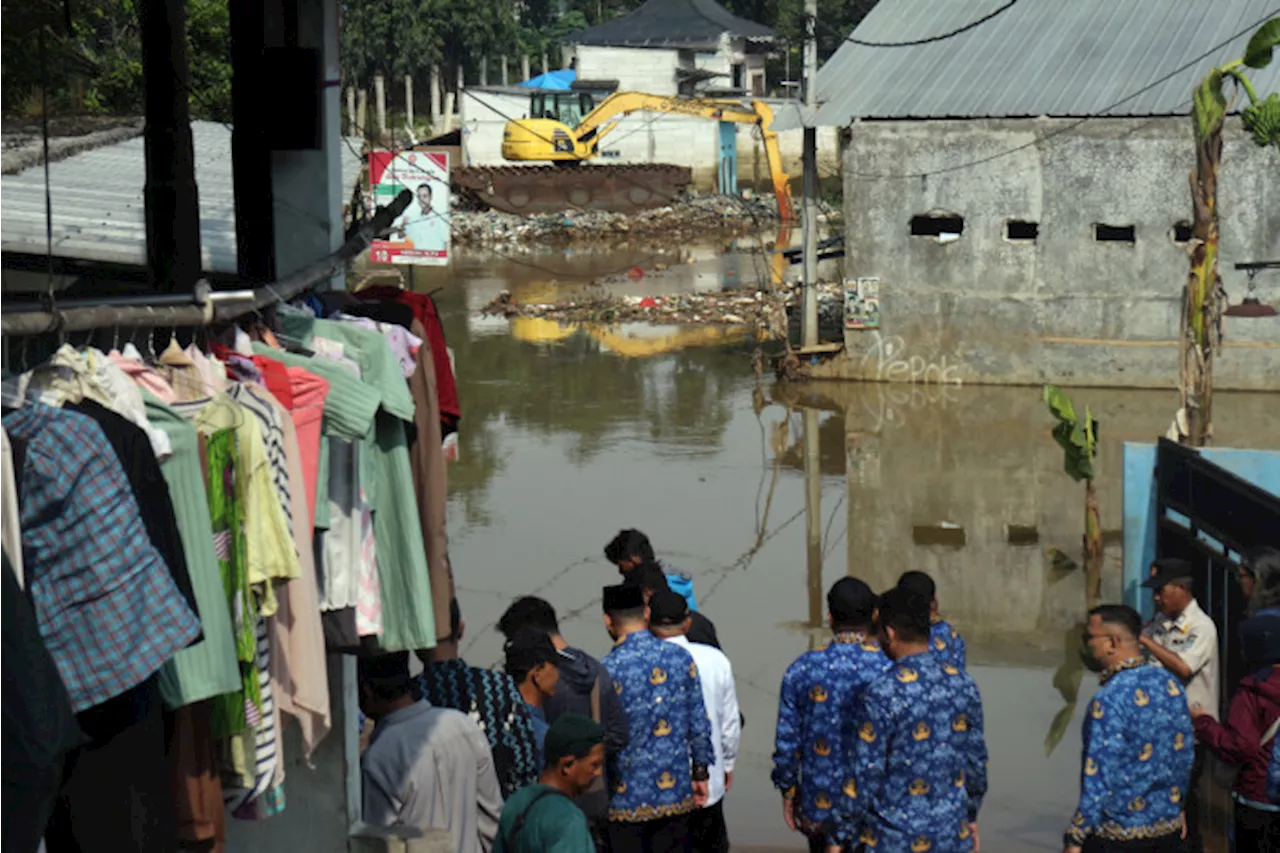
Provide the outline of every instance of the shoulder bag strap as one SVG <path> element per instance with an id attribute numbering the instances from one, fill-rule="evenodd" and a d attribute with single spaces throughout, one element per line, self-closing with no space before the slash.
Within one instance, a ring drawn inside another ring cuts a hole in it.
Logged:
<path id="1" fill-rule="evenodd" d="M 1268 729 L 1263 733 L 1258 746 L 1264 746 L 1275 737 L 1278 731 L 1280 731 L 1280 716 L 1277 716 Z"/>
<path id="2" fill-rule="evenodd" d="M 600 702 L 600 681 L 601 675 L 598 673 L 593 685 L 590 695 L 590 705 L 591 717 L 597 724 L 601 723 Z"/>
<path id="3" fill-rule="evenodd" d="M 555 796 L 568 797 L 556 789 L 547 788 L 537 793 L 523 810 L 514 819 L 512 826 L 504 840 L 507 853 L 516 853 L 515 840 L 527 822 L 528 817 L 539 801 L 548 796 Z"/>

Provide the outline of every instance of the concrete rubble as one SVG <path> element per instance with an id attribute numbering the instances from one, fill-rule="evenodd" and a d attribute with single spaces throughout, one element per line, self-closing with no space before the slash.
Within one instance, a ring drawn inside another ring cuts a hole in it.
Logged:
<path id="1" fill-rule="evenodd" d="M 558 247 L 603 244 L 617 246 L 633 240 L 677 244 L 710 236 L 723 237 L 752 233 L 777 226 L 776 208 L 772 195 L 739 198 L 721 195 L 690 196 L 666 206 L 627 214 L 598 211 L 566 211 L 562 213 L 524 216 L 494 211 L 479 212 L 455 209 L 451 212 L 453 245 L 460 247 L 490 247 L 532 245 Z"/>
<path id="2" fill-rule="evenodd" d="M 563 323 L 580 323 L 612 325 L 626 323 L 647 323 L 655 325 L 723 325 L 769 327 L 774 321 L 779 299 L 790 314 L 794 308 L 800 295 L 800 286 L 788 284 L 774 292 L 739 290 L 670 295 L 618 296 L 606 292 L 582 293 L 554 302 L 519 303 L 509 291 L 503 291 L 481 310 L 482 314 L 511 318 L 528 317 L 547 319 Z M 842 312 L 843 293 L 838 282 L 819 283 L 819 308 L 824 322 L 838 322 Z"/>

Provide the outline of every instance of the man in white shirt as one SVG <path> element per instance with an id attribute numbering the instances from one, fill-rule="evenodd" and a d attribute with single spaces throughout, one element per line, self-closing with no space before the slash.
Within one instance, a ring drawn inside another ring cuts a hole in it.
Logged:
<path id="1" fill-rule="evenodd" d="M 406 651 L 359 660 L 359 694 L 361 710 L 376 722 L 371 741 L 361 757 L 363 823 L 377 827 L 408 826 L 423 830 L 439 829 L 448 830 L 456 853 L 488 853 L 493 843 L 503 802 L 487 738 L 477 724 L 460 711 L 435 707 L 424 700 L 414 701 Z"/>
<path id="2" fill-rule="evenodd" d="M 433 190 L 431 184 L 424 182 L 416 188 L 416 206 L 411 206 L 396 223 L 395 230 L 399 236 L 411 242 L 414 249 L 435 252 L 447 251 L 450 233 L 448 217 L 433 209 Z"/>
<path id="3" fill-rule="evenodd" d="M 1212 619 L 1200 608 L 1192 593 L 1192 566 L 1186 561 L 1174 558 L 1163 558 L 1155 561 L 1143 586 L 1152 590 L 1157 615 L 1143 630 L 1140 643 L 1147 653 L 1183 683 L 1189 706 L 1197 706 L 1216 720 L 1219 712 L 1219 664 L 1217 628 Z M 1186 804 L 1188 829 L 1186 846 L 1189 851 L 1199 851 L 1201 847 L 1199 827 L 1199 782 L 1203 764 L 1203 747 L 1198 742 Z"/>
<path id="4" fill-rule="evenodd" d="M 690 821 L 694 853 L 728 853 L 729 843 L 723 809 L 723 797 L 732 787 L 734 767 L 740 744 L 741 720 L 730 660 L 719 650 L 709 645 L 690 642 L 686 636 L 692 623 L 687 601 L 683 596 L 668 589 L 655 590 L 650 602 L 650 631 L 657 637 L 685 648 L 694 659 L 702 689 L 704 702 L 711 724 L 715 765 L 709 769 L 709 794 L 706 805 L 693 814 Z"/>

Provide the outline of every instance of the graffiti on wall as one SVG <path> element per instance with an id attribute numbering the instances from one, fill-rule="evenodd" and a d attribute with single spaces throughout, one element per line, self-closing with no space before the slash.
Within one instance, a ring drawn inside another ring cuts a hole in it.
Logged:
<path id="1" fill-rule="evenodd" d="M 931 356 L 916 352 L 912 352 L 902 337 L 897 335 L 885 336 L 875 329 L 871 333 L 858 365 L 864 376 L 883 382 L 909 384 L 963 385 L 964 364 L 955 359 L 948 359 L 947 355 Z"/>

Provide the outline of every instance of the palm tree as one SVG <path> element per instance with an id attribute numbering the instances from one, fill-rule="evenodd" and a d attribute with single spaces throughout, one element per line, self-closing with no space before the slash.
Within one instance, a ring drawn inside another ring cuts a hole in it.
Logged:
<path id="1" fill-rule="evenodd" d="M 1271 62 L 1273 49 L 1280 43 L 1280 18 L 1273 18 L 1262 26 L 1250 40 L 1244 57 L 1211 70 L 1195 91 L 1192 113 L 1196 148 L 1196 164 L 1189 177 L 1195 221 L 1189 246 L 1190 272 L 1184 292 L 1181 337 L 1180 379 L 1180 406 L 1169 436 L 1192 446 L 1204 446 L 1212 436 L 1212 368 L 1215 351 L 1220 348 L 1226 296 L 1218 272 L 1219 229 L 1216 192 L 1223 144 L 1223 131 L 1228 104 L 1222 87 L 1228 77 L 1245 93 L 1250 103 L 1241 112 L 1243 124 L 1259 147 L 1280 146 L 1280 96 L 1274 93 L 1261 100 L 1243 69 L 1262 69 Z"/>

